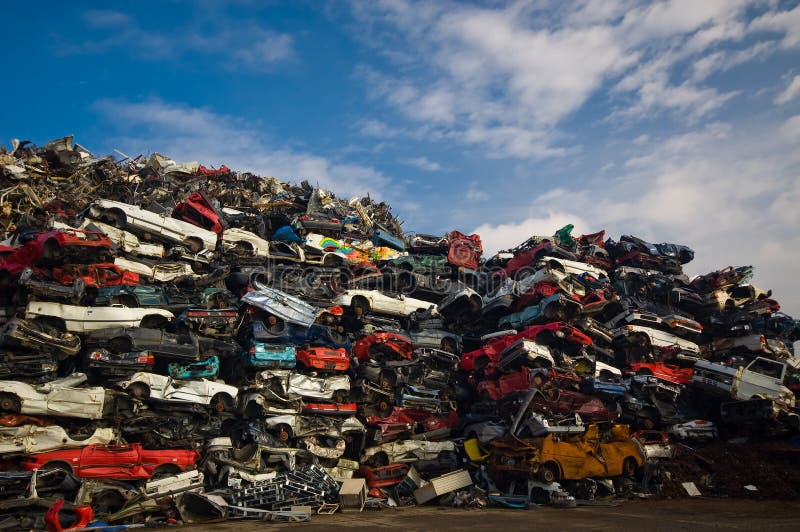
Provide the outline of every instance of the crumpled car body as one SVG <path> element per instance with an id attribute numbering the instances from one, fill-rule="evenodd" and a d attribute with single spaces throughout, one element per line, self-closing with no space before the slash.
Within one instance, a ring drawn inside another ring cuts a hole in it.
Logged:
<path id="1" fill-rule="evenodd" d="M 52 268 L 51 273 L 53 279 L 62 284 L 72 284 L 78 279 L 82 280 L 86 287 L 100 287 L 130 285 L 135 285 L 139 284 L 140 279 L 138 274 L 128 271 L 122 269 L 114 263 L 101 263 L 97 264 L 71 264 L 60 267 Z"/>
<path id="2" fill-rule="evenodd" d="M 69 262 L 84 263 L 102 262 L 101 259 L 108 258 L 111 247 L 111 241 L 101 233 L 68 229 L 57 229 L 38 234 L 31 240 L 0 261 L 0 270 L 13 274 L 20 274 L 24 268 L 35 266 L 41 261 L 48 262 L 59 262 L 69 258 Z"/>
<path id="3" fill-rule="evenodd" d="M 610 430 L 610 441 L 601 441 L 597 425 L 589 425 L 583 434 L 550 434 L 539 438 L 517 439 L 499 439 L 491 442 L 493 452 L 490 458 L 490 471 L 496 475 L 505 472 L 525 473 L 530 476 L 537 475 L 543 482 L 551 482 L 559 480 L 577 480 L 590 477 L 599 477 L 632 476 L 644 462 L 644 456 L 639 443 L 631 438 L 627 425 L 617 425 Z"/>
<path id="4" fill-rule="evenodd" d="M 80 228 L 85 230 L 98 231 L 108 236 L 114 246 L 126 253 L 135 256 L 141 256 L 159 259 L 164 256 L 164 245 L 141 241 L 137 236 L 132 233 L 101 222 L 88 218 L 81 224 Z"/>
<path id="5" fill-rule="evenodd" d="M 174 315 L 170 312 L 155 308 L 130 308 L 121 306 L 105 307 L 86 307 L 39 301 L 32 301 L 26 306 L 25 319 L 32 319 L 43 318 L 63 323 L 67 331 L 80 333 L 115 327 L 141 327 L 146 326 L 150 323 L 166 323 L 174 319 Z"/>
<path id="6" fill-rule="evenodd" d="M 478 267 L 478 262 L 483 251 L 480 235 L 474 234 L 468 236 L 456 231 L 452 231 L 447 235 L 448 245 L 448 261 L 455 266 L 468 268 L 475 271 Z"/>
<path id="7" fill-rule="evenodd" d="M 240 359 L 245 368 L 280 368 L 291 369 L 296 366 L 296 348 L 292 345 L 287 345 L 269 344 L 261 342 L 252 342 L 248 350 L 240 355 Z"/>
<path id="8" fill-rule="evenodd" d="M 384 453 L 389 463 L 411 463 L 421 460 L 432 460 L 437 458 L 442 452 L 455 452 L 456 446 L 454 442 L 450 441 L 435 442 L 420 440 L 405 440 L 386 443 L 381 445 L 367 448 L 363 451 L 361 458 L 362 463 L 367 462 L 378 453 Z"/>
<path id="9" fill-rule="evenodd" d="M 150 353 L 146 351 L 141 351 L 117 353 L 112 353 L 105 349 L 98 349 L 87 352 L 84 361 L 84 366 L 87 371 L 95 380 L 121 378 L 126 378 L 136 372 L 152 370 L 155 363 L 155 357 Z"/>
<path id="10" fill-rule="evenodd" d="M 349 306 L 359 316 L 367 312 L 405 317 L 414 312 L 423 312 L 430 308 L 433 304 L 429 302 L 404 296 L 403 294 L 391 295 L 375 290 L 350 289 L 333 299 L 334 305 Z"/>
<path id="11" fill-rule="evenodd" d="M 184 245 L 195 252 L 205 249 L 214 250 L 217 242 L 217 234 L 184 221 L 175 219 L 165 214 L 161 215 L 133 205 L 111 200 L 102 199 L 96 201 L 91 209 L 91 216 L 111 225 L 123 229 L 128 229 L 135 233 L 150 235 L 154 239 L 173 244 Z"/>
<path id="12" fill-rule="evenodd" d="M 9 321 L 3 329 L 3 336 L 11 339 L 21 346 L 41 353 L 52 353 L 61 358 L 75 355 L 81 350 L 81 341 L 79 337 L 69 332 L 62 331 L 45 323 L 15 318 Z"/>
<path id="13" fill-rule="evenodd" d="M 82 373 L 74 373 L 67 377 L 46 383 L 33 386 L 17 381 L 0 381 L 0 409 L 9 412 L 33 415 L 43 415 L 73 417 L 87 419 L 102 419 L 106 402 L 106 390 L 102 387 L 93 387 L 83 388 L 78 386 L 85 383 L 87 379 L 86 375 Z"/>
<path id="14" fill-rule="evenodd" d="M 277 386 L 277 391 L 285 397 L 298 396 L 305 398 L 341 402 L 345 402 L 350 390 L 350 379 L 348 375 L 334 375 L 324 378 L 313 377 L 285 370 L 267 370 L 258 374 L 256 378 L 256 384 L 260 386 L 269 386 L 273 384 Z"/>
<path id="15" fill-rule="evenodd" d="M 81 447 L 91 444 L 107 444 L 120 438 L 115 429 L 110 428 L 98 428 L 87 438 L 78 440 L 71 438 L 63 428 L 57 425 L 39 426 L 27 424 L 15 427 L 0 427 L 0 455 L 17 454 L 26 454 L 50 451 L 63 448 L 76 447 Z"/>
<path id="16" fill-rule="evenodd" d="M 498 323 L 499 328 L 508 326 L 518 328 L 538 322 L 564 320 L 571 318 L 579 314 L 582 309 L 582 305 L 573 299 L 561 293 L 557 293 L 549 297 L 542 299 L 538 304 L 527 307 L 521 311 L 510 314 L 501 318 Z"/>
<path id="17" fill-rule="evenodd" d="M 119 386 L 137 398 L 153 400 L 170 403 L 177 403 L 201 405 L 212 405 L 216 411 L 232 410 L 239 393 L 239 389 L 219 381 L 215 382 L 206 379 L 194 380 L 179 380 L 152 373 L 140 372 L 135 374 L 128 380 L 120 382 Z"/>
<path id="18" fill-rule="evenodd" d="M 296 352 L 296 361 L 306 368 L 311 369 L 325 371 L 347 371 L 350 366 L 350 358 L 346 350 L 342 348 L 336 349 L 332 349 L 321 347 L 310 347 L 307 349 L 301 349 Z"/>
<path id="19" fill-rule="evenodd" d="M 82 478 L 101 478 L 126 480 L 147 479 L 159 470 L 179 472 L 194 468 L 200 456 L 196 451 L 184 450 L 144 450 L 141 445 L 135 444 L 114 444 L 108 445 L 94 444 L 78 449 L 61 450 L 31 455 L 21 461 L 22 467 L 29 470 L 52 466 L 67 468 L 76 475 Z"/>
<path id="20" fill-rule="evenodd" d="M 671 364 L 658 362 L 656 363 L 632 363 L 630 366 L 633 372 L 640 375 L 652 375 L 658 378 L 682 385 L 687 385 L 691 383 L 693 372 L 693 368 L 684 368 Z"/>
<path id="21" fill-rule="evenodd" d="M 19 380 L 34 379 L 49 380 L 54 377 L 58 367 L 58 363 L 51 355 L 43 353 L 35 353 L 28 352 L 24 353 L 8 351 L 0 351 L 0 380 Z"/>
<path id="22" fill-rule="evenodd" d="M 167 367 L 167 372 L 172 378 L 182 380 L 207 378 L 214 379 L 218 375 L 220 367 L 219 359 L 215 354 L 203 360 L 186 364 L 170 363 Z"/>
<path id="23" fill-rule="evenodd" d="M 246 293 L 240 300 L 242 304 L 253 306 L 262 310 L 286 323 L 309 327 L 314 323 L 319 313 L 316 307 L 307 303 L 299 298 L 259 283 L 255 283 L 256 290 Z"/>
<path id="24" fill-rule="evenodd" d="M 112 352 L 121 353 L 136 351 L 147 351 L 155 355 L 186 360 L 198 360 L 200 349 L 197 337 L 192 334 L 175 334 L 156 329 L 137 327 L 114 327 L 91 332 L 85 336 L 84 343 L 90 346 L 103 346 Z"/>

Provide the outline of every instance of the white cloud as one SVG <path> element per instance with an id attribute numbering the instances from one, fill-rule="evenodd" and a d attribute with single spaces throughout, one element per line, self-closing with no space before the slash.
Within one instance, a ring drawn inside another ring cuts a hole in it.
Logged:
<path id="1" fill-rule="evenodd" d="M 774 102 L 777 104 L 784 104 L 800 96 L 800 75 L 796 75 L 792 80 L 784 91 L 775 98 Z"/>
<path id="2" fill-rule="evenodd" d="M 793 9 L 784 11 L 766 13 L 753 20 L 747 29 L 752 32 L 769 32 L 783 34 L 783 38 L 780 44 L 785 48 L 790 49 L 800 46 L 800 5 L 796 5 Z"/>
<path id="3" fill-rule="evenodd" d="M 795 145 L 800 144 L 800 115 L 796 115 L 786 120 L 780 128 L 780 132 L 782 136 L 787 142 Z"/>
<path id="4" fill-rule="evenodd" d="M 564 3 L 546 0 L 475 7 L 459 3 L 426 3 L 407 0 L 388 0 L 353 4 L 360 34 L 398 67 L 391 72 L 360 69 L 359 75 L 367 84 L 373 97 L 384 101 L 406 119 L 427 125 L 428 136 L 482 147 L 490 158 L 541 158 L 565 156 L 573 151 L 561 148 L 559 127 L 591 98 L 610 86 L 614 104 L 610 119 L 647 120 L 661 112 L 691 122 L 711 116 L 739 93 L 702 84 L 714 72 L 726 70 L 774 52 L 777 46 L 768 39 L 749 44 L 747 49 L 734 51 L 714 49 L 722 43 L 738 43 L 748 34 L 747 18 L 751 9 L 771 12 L 775 7 L 757 0 L 668 0 L 646 3 L 629 0 Z M 392 53 L 401 51 L 403 59 L 395 60 Z M 416 62 L 406 60 L 409 53 L 418 58 Z M 761 25 L 783 24 L 781 19 Z"/>
<path id="5" fill-rule="evenodd" d="M 398 195 L 400 188 L 385 175 L 371 167 L 339 161 L 269 143 L 253 124 L 203 108 L 193 108 L 156 99 L 140 102 L 104 99 L 96 101 L 92 109 L 111 124 L 126 124 L 123 136 L 113 139 L 125 153 L 145 153 L 156 150 L 178 160 L 198 160 L 203 164 L 217 166 L 224 164 L 237 170 L 278 177 L 284 180 L 296 182 L 307 179 L 311 182 L 345 197 L 368 194 L 377 199 Z"/>
<path id="6" fill-rule="evenodd" d="M 419 157 L 406 159 L 403 162 L 412 166 L 428 171 L 432 172 L 436 171 L 440 171 L 442 167 L 437 161 L 432 161 L 425 157 Z"/>

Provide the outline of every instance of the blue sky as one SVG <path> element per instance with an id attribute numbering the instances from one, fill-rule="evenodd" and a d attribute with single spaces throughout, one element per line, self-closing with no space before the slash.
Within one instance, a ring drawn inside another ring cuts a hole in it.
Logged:
<path id="1" fill-rule="evenodd" d="M 99 155 L 118 149 L 132 155 L 160 151 L 179 160 L 191 160 L 295 180 L 308 179 L 348 197 L 368 192 L 391 203 L 408 230 L 442 233 L 453 228 L 481 233 L 489 251 L 515 244 L 533 234 L 550 234 L 565 223 L 575 223 L 577 233 L 606 229 L 614 239 L 628 232 L 653 241 L 672 241 L 694 247 L 698 257 L 688 268 L 691 275 L 730 265 L 755 264 L 755 285 L 773 289 L 787 312 L 800 315 L 800 289 L 794 275 L 800 259 L 800 10 L 799 2 L 735 0 L 448 2 L 384 1 L 276 2 L 52 2 L 34 14 L 26 3 L 7 4 L 0 28 L 6 55 L 0 145 L 17 136 L 39 143 L 68 134 Z"/>

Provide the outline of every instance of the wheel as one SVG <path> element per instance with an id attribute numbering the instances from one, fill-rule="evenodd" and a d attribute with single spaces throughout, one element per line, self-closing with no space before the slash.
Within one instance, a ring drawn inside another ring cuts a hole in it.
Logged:
<path id="1" fill-rule="evenodd" d="M 251 245 L 245 242 L 237 242 L 234 246 L 233 253 L 240 256 L 250 256 L 254 253 Z"/>
<path id="2" fill-rule="evenodd" d="M 0 394 L 0 410 L 15 413 L 20 413 L 21 409 L 21 403 L 18 397 L 14 395 L 8 393 Z"/>
<path id="3" fill-rule="evenodd" d="M 284 321 L 274 316 L 269 316 L 265 322 L 266 327 L 269 333 L 275 335 L 279 335 L 283 333 L 286 327 L 286 325 Z"/>
<path id="4" fill-rule="evenodd" d="M 65 431 L 70 438 L 77 441 L 82 441 L 87 439 L 91 437 L 94 433 L 97 427 L 96 423 L 89 423 L 73 428 L 65 429 Z"/>
<path id="5" fill-rule="evenodd" d="M 91 507 L 96 515 L 101 515 L 113 513 L 118 511 L 124 506 L 127 501 L 120 493 L 113 489 L 108 489 L 103 491 L 92 493 Z"/>
<path id="6" fill-rule="evenodd" d="M 150 480 L 156 480 L 167 477 L 175 475 L 181 472 L 180 468 L 172 464 L 162 464 L 154 469 L 151 475 Z"/>
<path id="7" fill-rule="evenodd" d="M 339 404 L 346 403 L 348 398 L 348 394 L 347 390 L 338 389 L 340 390 L 335 390 L 333 394 L 333 401 Z"/>
<path id="8" fill-rule="evenodd" d="M 128 391 L 134 398 L 145 401 L 150 398 L 150 389 L 146 384 L 138 382 L 133 382 L 127 389 Z"/>
<path id="9" fill-rule="evenodd" d="M 539 472 L 539 476 L 541 481 L 548 484 L 555 482 L 558 478 L 558 467 L 554 462 L 549 462 L 542 465 Z"/>
<path id="10" fill-rule="evenodd" d="M 622 467 L 622 476 L 629 478 L 634 476 L 638 467 L 636 461 L 631 457 L 629 457 L 624 459 Z"/>
<path id="11" fill-rule="evenodd" d="M 132 351 L 132 344 L 131 340 L 127 337 L 117 337 L 111 339 L 108 343 L 108 348 L 111 352 L 116 353 L 127 353 Z"/>
<path id="12" fill-rule="evenodd" d="M 352 299 L 350 306 L 353 312 L 357 317 L 361 317 L 369 311 L 369 304 L 367 300 L 361 297 L 356 297 Z"/>
<path id="13" fill-rule="evenodd" d="M 211 407 L 214 412 L 221 413 L 231 410 L 233 408 L 233 404 L 232 399 L 228 395 L 223 393 L 219 393 L 212 397 L 210 404 Z"/>
<path id="14" fill-rule="evenodd" d="M 116 210 L 108 211 L 104 214 L 102 218 L 104 218 L 108 224 L 120 229 L 124 229 L 127 225 L 127 221 L 126 216 L 123 212 Z"/>
<path id="15" fill-rule="evenodd" d="M 378 451 L 372 458 L 372 463 L 377 467 L 381 467 L 389 465 L 389 461 L 388 456 L 384 451 Z"/>
<path id="16" fill-rule="evenodd" d="M 387 400 L 382 400 L 378 402 L 376 408 L 376 412 L 379 417 L 387 417 L 391 415 L 393 410 L 393 406 L 391 402 Z"/>
<path id="17" fill-rule="evenodd" d="M 532 381 L 533 385 L 537 388 L 541 387 L 544 382 L 544 379 L 541 374 L 537 374 L 533 376 Z"/>
<path id="18" fill-rule="evenodd" d="M 277 436 L 280 441 L 285 443 L 289 441 L 292 437 L 292 432 L 291 427 L 285 424 L 281 424 L 276 427 Z"/>
<path id="19" fill-rule="evenodd" d="M 332 268 L 341 266 L 341 259 L 337 255 L 333 254 L 327 254 L 323 259 L 323 266 Z"/>
<path id="20" fill-rule="evenodd" d="M 192 253 L 198 253 L 203 247 L 202 242 L 195 238 L 188 238 L 184 243 L 188 250 Z"/>

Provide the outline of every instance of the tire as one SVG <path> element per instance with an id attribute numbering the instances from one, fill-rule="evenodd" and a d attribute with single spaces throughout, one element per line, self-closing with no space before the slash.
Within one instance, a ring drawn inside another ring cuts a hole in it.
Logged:
<path id="1" fill-rule="evenodd" d="M 113 489 L 107 489 L 92 494 L 91 506 L 95 515 L 102 515 L 114 513 L 122 509 L 127 501 L 119 492 Z"/>
<path id="2" fill-rule="evenodd" d="M 187 239 L 184 244 L 188 250 L 192 253 L 198 253 L 203 247 L 202 242 L 197 239 L 192 237 Z"/>
<path id="3" fill-rule="evenodd" d="M 129 394 L 133 397 L 137 399 L 145 401 L 150 398 L 150 388 L 146 384 L 139 382 L 133 382 L 127 389 Z"/>
<path id="4" fill-rule="evenodd" d="M 348 398 L 348 394 L 347 390 L 335 390 L 333 394 L 333 399 L 335 403 L 340 404 L 346 403 Z"/>
<path id="5" fill-rule="evenodd" d="M 389 459 L 387 454 L 383 451 L 379 451 L 374 455 L 371 460 L 375 467 L 381 467 L 389 465 Z"/>
<path id="6" fill-rule="evenodd" d="M 106 220 L 108 224 L 113 226 L 119 229 L 125 229 L 127 225 L 127 220 L 126 216 L 123 211 L 115 210 L 110 210 L 105 213 L 101 218 Z"/>
<path id="7" fill-rule="evenodd" d="M 393 410 L 393 405 L 390 401 L 386 400 L 382 400 L 377 403 L 376 409 L 376 414 L 380 417 L 387 417 L 391 415 Z"/>
<path id="8" fill-rule="evenodd" d="M 541 374 L 537 374 L 533 376 L 532 381 L 533 385 L 537 388 L 540 388 L 544 382 L 544 379 Z"/>
<path id="9" fill-rule="evenodd" d="M 8 412 L 17 413 L 21 413 L 21 402 L 17 396 L 13 394 L 7 393 L 2 393 L 0 396 L 0 410 Z"/>
<path id="10" fill-rule="evenodd" d="M 631 478 L 635 476 L 638 466 L 635 460 L 631 456 L 624 459 L 622 466 L 622 476 L 627 478 Z"/>
<path id="11" fill-rule="evenodd" d="M 547 262 L 549 269 L 563 273 L 565 273 L 565 270 L 563 265 L 556 261 L 551 260 Z"/>
<path id="12" fill-rule="evenodd" d="M 155 468 L 150 476 L 150 480 L 156 480 L 177 474 L 181 472 L 181 469 L 177 466 L 173 464 L 162 464 Z"/>
<path id="13" fill-rule="evenodd" d="M 539 477 L 542 482 L 549 484 L 558 480 L 559 476 L 559 470 L 557 465 L 553 462 L 547 462 L 541 466 L 539 473 Z"/>
<path id="14" fill-rule="evenodd" d="M 220 414 L 229 411 L 233 409 L 233 402 L 232 398 L 228 395 L 224 393 L 219 393 L 213 396 L 209 404 L 213 411 Z"/>
<path id="15" fill-rule="evenodd" d="M 269 316 L 265 321 L 265 325 L 267 329 L 271 334 L 278 335 L 282 334 L 286 328 L 286 323 L 282 320 L 274 316 Z"/>
<path id="16" fill-rule="evenodd" d="M 292 430 L 290 426 L 285 424 L 281 424 L 276 427 L 276 434 L 279 441 L 284 442 L 289 442 L 292 438 L 293 434 Z"/>
<path id="17" fill-rule="evenodd" d="M 325 267 L 335 268 L 336 267 L 340 267 L 342 264 L 341 259 L 337 255 L 333 254 L 327 254 L 323 259 L 322 265 Z"/>
<path id="18" fill-rule="evenodd" d="M 351 301 L 350 307 L 355 315 L 360 318 L 367 312 L 370 310 L 369 302 L 365 298 L 358 296 L 360 297 L 354 297 Z"/>
<path id="19" fill-rule="evenodd" d="M 395 375 L 391 374 L 391 375 L 385 371 L 382 371 L 380 375 L 379 374 L 378 384 L 381 388 L 385 389 L 390 390 L 394 388 L 394 384 L 396 377 L 395 379 L 391 378 Z"/>
<path id="20" fill-rule="evenodd" d="M 233 253 L 240 256 L 252 256 L 254 253 L 252 246 L 248 243 L 244 242 L 237 242 L 234 246 Z"/>

